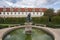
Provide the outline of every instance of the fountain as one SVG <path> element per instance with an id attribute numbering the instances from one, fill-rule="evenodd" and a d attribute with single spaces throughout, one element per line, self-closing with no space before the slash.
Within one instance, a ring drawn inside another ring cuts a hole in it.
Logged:
<path id="1" fill-rule="evenodd" d="M 29 13 L 26 19 L 27 19 L 27 22 L 25 22 L 25 27 L 24 28 L 20 28 L 12 31 L 10 32 L 6 35 L 5 36 L 3 39 L 4 40 L 54 40 L 53 36 L 50 35 L 46 32 L 37 28 L 32 28 L 31 15 L 30 13 Z"/>

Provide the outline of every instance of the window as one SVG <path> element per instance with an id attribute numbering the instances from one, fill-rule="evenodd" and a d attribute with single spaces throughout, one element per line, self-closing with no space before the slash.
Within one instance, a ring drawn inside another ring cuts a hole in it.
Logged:
<path id="1" fill-rule="evenodd" d="M 11 13 L 12 15 L 12 12 Z"/>
<path id="2" fill-rule="evenodd" d="M 42 15 L 42 12 L 39 14 Z"/>
<path id="3" fill-rule="evenodd" d="M 9 15 L 9 13 L 6 14 Z"/>
<path id="4" fill-rule="evenodd" d="M 1 11 L 0 13 L 1 15 Z"/>
<path id="5" fill-rule="evenodd" d="M 37 15 L 39 15 L 39 12 L 37 12 Z"/>
<path id="6" fill-rule="evenodd" d="M 20 15 L 22 15 L 22 12 L 20 12 Z"/>
<path id="7" fill-rule="evenodd" d="M 33 12 L 33 16 L 35 13 L 36 12 Z"/>
<path id="8" fill-rule="evenodd" d="M 20 14 L 20 12 L 17 13 Z"/>
<path id="9" fill-rule="evenodd" d="M 41 11 L 40 13 L 39 11 L 37 15 L 41 15 Z"/>
<path id="10" fill-rule="evenodd" d="M 5 11 L 4 14 L 5 16 Z"/>
<path id="11" fill-rule="evenodd" d="M 24 15 L 26 15 L 26 12 L 24 12 Z"/>
<path id="12" fill-rule="evenodd" d="M 27 16 L 27 11 L 26 14 Z"/>
<path id="13" fill-rule="evenodd" d="M 16 15 L 18 15 L 18 12 L 16 12 Z"/>
<path id="14" fill-rule="evenodd" d="M 15 14 L 16 16 L 16 11 Z"/>

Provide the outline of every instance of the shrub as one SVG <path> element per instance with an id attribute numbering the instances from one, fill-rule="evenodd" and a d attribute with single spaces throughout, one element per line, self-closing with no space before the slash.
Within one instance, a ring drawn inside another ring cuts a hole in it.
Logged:
<path id="1" fill-rule="evenodd" d="M 46 24 L 48 21 L 48 17 L 46 16 L 42 16 L 44 17 L 36 17 L 32 18 L 33 23 L 40 24 Z"/>
<path id="2" fill-rule="evenodd" d="M 58 25 L 56 24 L 60 24 L 60 16 L 55 16 L 51 19 L 53 20 L 52 23 Z"/>
<path id="3" fill-rule="evenodd" d="M 0 29 L 5 28 L 9 27 L 7 26 L 9 25 L 0 25 Z"/>
<path id="4" fill-rule="evenodd" d="M 25 22 L 25 18 L 0 18 L 0 24 L 23 24 Z"/>

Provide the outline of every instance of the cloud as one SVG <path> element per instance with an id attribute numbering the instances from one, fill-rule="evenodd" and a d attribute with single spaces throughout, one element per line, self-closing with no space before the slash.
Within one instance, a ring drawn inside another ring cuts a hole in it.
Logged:
<path id="1" fill-rule="evenodd" d="M 43 0 L 41 1 L 41 0 L 39 0 L 37 1 L 37 0 L 13 0 L 13 3 L 12 0 L 3 0 L 3 1 L 1 1 L 2 4 L 5 4 L 12 7 L 36 7 L 42 5 L 46 3 L 46 0 Z M 5 3 L 2 3 L 2 2 L 5 2 Z M 14 1 L 15 1 L 15 2 Z M 2 6 L 3 6 L 3 5 Z M 5 5 L 4 6 L 5 6 Z"/>
<path id="2" fill-rule="evenodd" d="M 9 6 L 13 4 L 12 3 L 4 0 L 1 0 L 0 3 L 0 7 L 11 7 Z"/>
<path id="3" fill-rule="evenodd" d="M 60 6 L 59 6 L 60 5 L 60 0 L 2 0 L 0 1 L 0 7 L 4 7 L 5 6 L 5 7 L 23 7 L 23 8 L 26 7 L 27 8 L 27 7 L 35 8 L 35 7 L 39 7 L 40 8 L 40 7 L 46 7 L 46 8 L 59 8 Z M 3 3 L 4 2 L 4 3 Z M 59 5 L 58 4 L 59 4 Z M 57 6 L 56 6 L 57 5 Z M 58 7 L 59 6 L 59 7 Z"/>
<path id="4" fill-rule="evenodd" d="M 38 1 L 36 0 L 22 0 L 22 1 L 15 3 L 18 5 L 19 3 L 20 7 L 22 5 L 24 7 L 34 7 L 32 8 L 37 7 L 44 5 L 45 3 L 46 5 L 46 0 L 41 0 L 43 1 L 39 0 Z"/>

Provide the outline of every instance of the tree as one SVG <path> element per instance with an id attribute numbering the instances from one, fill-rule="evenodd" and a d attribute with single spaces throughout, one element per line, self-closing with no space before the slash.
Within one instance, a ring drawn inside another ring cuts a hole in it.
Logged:
<path id="1" fill-rule="evenodd" d="M 44 16 L 48 16 L 49 18 L 49 22 L 51 22 L 51 19 L 54 14 L 54 9 L 52 8 L 47 9 L 44 13 Z"/>
<path id="2" fill-rule="evenodd" d="M 57 10 L 57 16 L 60 16 L 60 10 Z"/>
<path id="3" fill-rule="evenodd" d="M 44 16 L 52 16 L 54 13 L 54 9 L 52 8 L 47 9 L 44 13 Z"/>

